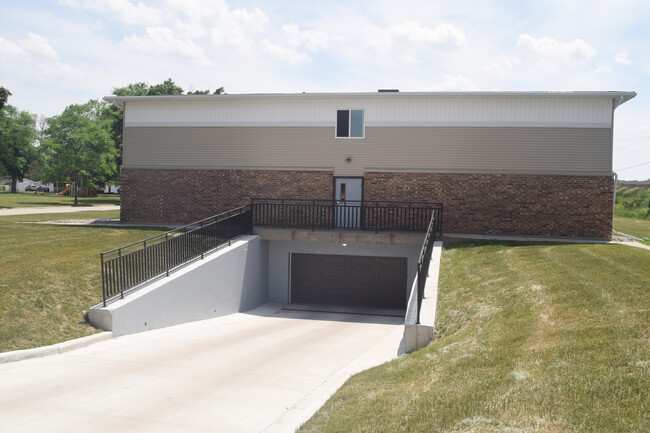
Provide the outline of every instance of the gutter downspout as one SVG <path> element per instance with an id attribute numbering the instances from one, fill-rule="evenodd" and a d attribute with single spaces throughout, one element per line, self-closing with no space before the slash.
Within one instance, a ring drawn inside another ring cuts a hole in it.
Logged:
<path id="1" fill-rule="evenodd" d="M 611 167 L 610 165 L 610 170 L 612 170 L 614 181 L 613 201 L 612 206 L 612 229 L 613 227 L 613 221 L 615 209 L 617 188 L 617 182 L 618 180 L 617 173 L 613 171 L 613 142 L 614 116 L 614 112 L 617 106 L 624 103 L 622 94 L 619 98 L 619 104 L 617 105 L 615 99 L 613 102 L 611 120 L 611 147 L 612 151 L 610 161 Z M 611 234 L 610 237 L 611 240 Z"/>

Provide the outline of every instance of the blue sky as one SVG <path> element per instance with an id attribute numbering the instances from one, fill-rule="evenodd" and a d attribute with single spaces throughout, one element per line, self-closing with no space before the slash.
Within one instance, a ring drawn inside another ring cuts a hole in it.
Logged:
<path id="1" fill-rule="evenodd" d="M 66 106 L 111 94 L 113 88 L 140 81 L 156 84 L 170 77 L 185 90 L 213 89 L 223 86 L 228 93 L 277 92 L 318 92 L 375 91 L 379 88 L 397 88 L 403 91 L 510 90 L 615 90 L 636 91 L 639 95 L 615 111 L 614 168 L 622 179 L 649 179 L 650 171 L 650 3 L 646 0 L 449 1 L 421 0 L 384 1 L 330 0 L 323 2 L 261 0 L 166 0 L 152 1 L 122 0 L 59 0 L 45 1 L 1 0 L 0 13 L 0 84 L 14 93 L 9 102 L 19 108 L 47 117 L 61 112 Z"/>

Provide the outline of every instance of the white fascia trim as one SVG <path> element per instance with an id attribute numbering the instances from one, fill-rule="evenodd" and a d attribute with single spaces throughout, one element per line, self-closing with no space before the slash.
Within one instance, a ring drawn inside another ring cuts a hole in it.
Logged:
<path id="1" fill-rule="evenodd" d="M 608 123 L 573 123 L 551 122 L 494 122 L 486 121 L 482 122 L 436 121 L 398 121 L 394 122 L 382 121 L 375 122 L 366 122 L 365 128 L 382 127 L 474 127 L 527 128 L 537 127 L 554 128 L 611 128 L 612 125 Z M 238 121 L 220 122 L 212 121 L 198 122 L 126 122 L 125 127 L 334 127 L 336 122 L 326 121 L 310 121 L 306 122 L 284 121 Z"/>
<path id="2" fill-rule="evenodd" d="M 518 92 L 514 91 L 494 92 L 370 92 L 348 93 L 284 93 L 244 94 L 204 95 L 175 95 L 153 96 L 117 96 L 113 95 L 104 97 L 104 100 L 122 108 L 126 102 L 133 101 L 143 102 L 154 101 L 198 101 L 203 102 L 233 100 L 313 100 L 336 99 L 377 99 L 442 98 L 537 98 L 576 99 L 610 99 L 614 101 L 614 108 L 637 96 L 636 92 L 630 91 L 569 91 L 565 92 L 553 91 L 536 91 Z"/>

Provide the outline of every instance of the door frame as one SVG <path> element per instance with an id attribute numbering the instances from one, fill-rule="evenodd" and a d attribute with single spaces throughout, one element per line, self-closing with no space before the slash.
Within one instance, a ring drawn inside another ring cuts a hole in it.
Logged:
<path id="1" fill-rule="evenodd" d="M 336 202 L 336 183 L 337 179 L 361 179 L 361 199 L 360 201 L 364 202 L 364 183 L 365 181 L 364 176 L 333 176 L 332 184 L 333 186 L 333 190 L 332 200 Z"/>
<path id="2" fill-rule="evenodd" d="M 333 196 L 334 224 L 336 228 L 351 229 L 360 228 L 363 224 L 363 209 L 364 177 L 362 176 L 333 176 Z M 337 180 L 348 180 L 360 180 L 360 200 L 350 200 L 346 198 L 345 200 L 336 200 L 337 190 Z M 348 206 L 345 202 L 358 203 L 358 205 L 354 204 Z"/>

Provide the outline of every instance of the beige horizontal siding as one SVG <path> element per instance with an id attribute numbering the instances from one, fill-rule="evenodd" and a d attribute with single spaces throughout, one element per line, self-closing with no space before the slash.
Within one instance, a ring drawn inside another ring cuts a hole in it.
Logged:
<path id="1" fill-rule="evenodd" d="M 124 167 L 161 168 L 332 168 L 335 175 L 363 175 L 364 170 L 374 169 L 452 172 L 551 173 L 568 174 L 611 174 L 611 129 L 607 128 L 489 127 L 366 127 L 365 139 L 336 139 L 332 127 L 126 127 L 125 131 Z M 344 162 L 347 157 L 353 160 L 349 163 Z"/>

